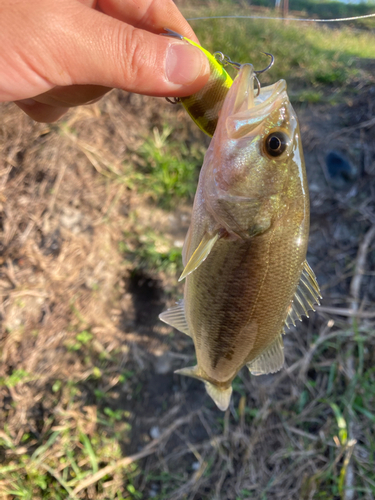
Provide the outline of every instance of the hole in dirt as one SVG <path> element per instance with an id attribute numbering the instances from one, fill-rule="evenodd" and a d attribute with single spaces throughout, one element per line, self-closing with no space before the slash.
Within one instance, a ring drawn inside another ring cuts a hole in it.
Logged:
<path id="1" fill-rule="evenodd" d="M 126 282 L 128 292 L 132 295 L 132 299 L 135 312 L 135 321 L 137 325 L 148 326 L 154 325 L 158 320 L 158 316 L 162 311 L 164 306 L 163 293 L 160 281 L 151 277 L 141 270 L 133 270 Z"/>

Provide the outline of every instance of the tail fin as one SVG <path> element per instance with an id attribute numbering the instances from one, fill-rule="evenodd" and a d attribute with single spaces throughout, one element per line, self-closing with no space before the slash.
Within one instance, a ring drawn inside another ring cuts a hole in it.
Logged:
<path id="1" fill-rule="evenodd" d="M 206 378 L 201 372 L 198 366 L 184 368 L 174 372 L 178 374 L 195 378 L 204 382 L 207 392 L 221 411 L 225 411 L 229 406 L 232 393 L 232 387 L 224 388 L 219 387 L 210 382 Z"/>
<path id="2" fill-rule="evenodd" d="M 216 386 L 209 382 L 205 382 L 207 392 L 221 411 L 226 411 L 229 406 L 231 398 L 232 392 L 232 386 L 226 389 L 222 389 Z"/>

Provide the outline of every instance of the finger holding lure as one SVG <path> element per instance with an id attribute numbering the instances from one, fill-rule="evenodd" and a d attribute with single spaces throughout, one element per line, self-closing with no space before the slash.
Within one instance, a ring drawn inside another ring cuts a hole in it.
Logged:
<path id="1" fill-rule="evenodd" d="M 194 342 L 197 359 L 197 366 L 179 370 L 178 373 L 202 380 L 209 394 L 221 410 L 226 410 L 230 402 L 232 391 L 232 382 L 240 369 L 246 365 L 253 375 L 273 373 L 281 369 L 284 363 L 283 339 L 284 329 L 319 304 L 320 291 L 314 274 L 306 260 L 309 225 L 309 197 L 298 121 L 287 94 L 285 81 L 281 80 L 273 85 L 254 90 L 255 73 L 251 64 L 243 64 L 226 94 L 214 135 L 202 166 L 190 225 L 183 249 L 184 270 L 180 279 L 185 279 L 184 300 L 160 315 L 160 319 L 190 336 Z"/>

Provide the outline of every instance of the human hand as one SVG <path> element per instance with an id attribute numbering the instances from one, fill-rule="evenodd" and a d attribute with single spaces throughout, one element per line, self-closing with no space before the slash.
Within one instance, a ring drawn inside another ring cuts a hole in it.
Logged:
<path id="1" fill-rule="evenodd" d="M 171 0 L 0 0 L 0 101 L 13 101 L 35 121 L 50 122 L 55 121 L 71 107 L 97 100 L 112 88 L 120 88 L 128 91 L 157 96 L 185 96 L 194 93 L 206 83 L 209 72 L 208 62 L 200 50 L 182 41 L 157 35 L 167 27 L 195 41 L 196 37 L 190 26 Z"/>

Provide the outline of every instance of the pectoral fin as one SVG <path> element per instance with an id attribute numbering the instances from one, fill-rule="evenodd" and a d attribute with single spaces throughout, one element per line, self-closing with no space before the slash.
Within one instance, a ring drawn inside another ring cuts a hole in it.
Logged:
<path id="1" fill-rule="evenodd" d="M 174 373 L 187 376 L 203 381 L 205 385 L 207 392 L 212 399 L 220 410 L 225 411 L 229 406 L 232 393 L 232 387 L 224 388 L 219 387 L 208 381 L 202 373 L 198 366 L 189 367 L 177 370 Z"/>
<path id="2" fill-rule="evenodd" d="M 185 315 L 184 305 L 184 301 L 182 299 L 178 304 L 161 313 L 159 316 L 160 320 L 182 332 L 191 337 L 191 336 Z"/>
<path id="3" fill-rule="evenodd" d="M 182 281 L 187 276 L 198 268 L 208 256 L 219 237 L 219 233 L 212 236 L 205 234 L 202 239 L 200 243 L 190 258 L 178 281 Z"/>
<path id="4" fill-rule="evenodd" d="M 254 360 L 246 364 L 252 375 L 260 375 L 265 374 L 274 373 L 278 371 L 283 367 L 284 363 L 284 348 L 283 343 L 282 336 L 283 335 L 279 334 L 273 343 L 260 355 Z"/>
<path id="5" fill-rule="evenodd" d="M 315 311 L 314 306 L 315 304 L 320 305 L 319 298 L 321 298 L 319 286 L 314 273 L 305 259 L 300 280 L 298 285 L 285 322 L 285 323 L 288 328 L 291 322 L 295 326 L 295 321 L 300 320 L 301 322 L 303 314 L 308 317 L 308 311 L 311 310 Z"/>

